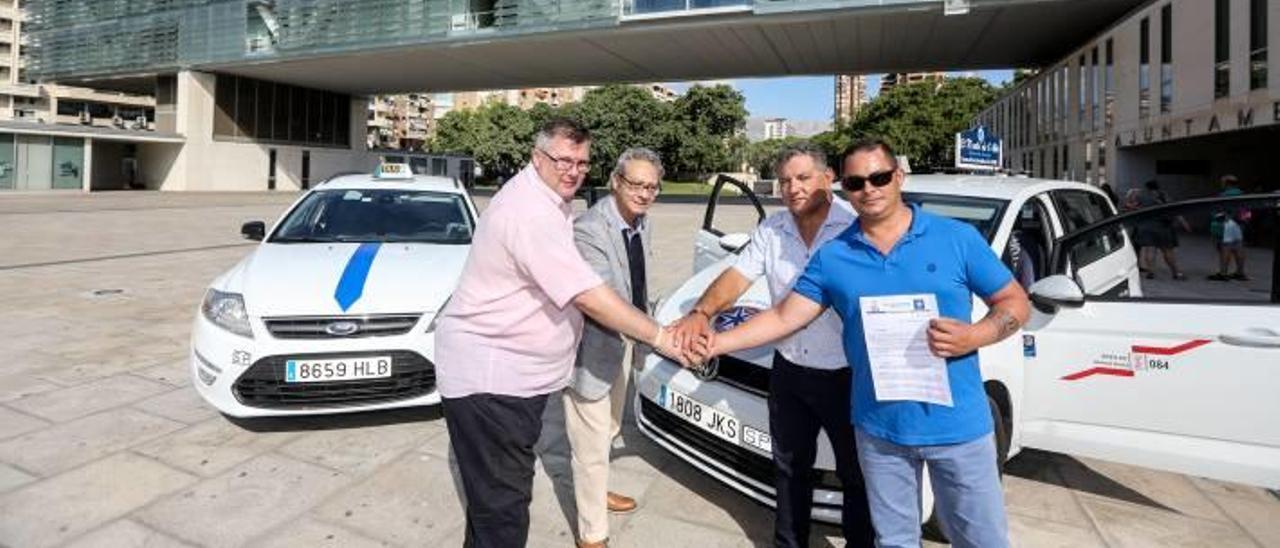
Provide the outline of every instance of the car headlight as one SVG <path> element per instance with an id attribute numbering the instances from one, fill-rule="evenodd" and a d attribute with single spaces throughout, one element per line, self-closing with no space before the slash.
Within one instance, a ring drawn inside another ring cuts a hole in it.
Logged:
<path id="1" fill-rule="evenodd" d="M 427 326 L 425 330 L 426 333 L 434 333 L 438 322 L 452 297 L 451 294 L 437 309 L 434 316 Z"/>
<path id="2" fill-rule="evenodd" d="M 242 294 L 225 292 L 209 289 L 202 304 L 201 308 L 203 316 L 216 325 L 232 333 L 246 337 L 253 338 Z"/>

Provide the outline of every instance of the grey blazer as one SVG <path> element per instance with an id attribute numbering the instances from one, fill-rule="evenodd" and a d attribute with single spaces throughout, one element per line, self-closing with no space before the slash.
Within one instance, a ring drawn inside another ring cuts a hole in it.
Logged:
<path id="1" fill-rule="evenodd" d="M 575 243 L 580 253 L 593 270 L 603 279 L 606 285 L 626 301 L 631 302 L 631 285 L 629 261 L 623 236 L 624 225 L 612 196 L 606 196 L 577 218 L 574 223 Z M 580 396 L 588 400 L 597 400 L 607 395 L 624 364 L 625 342 L 621 335 L 587 318 L 578 350 L 574 369 L 569 385 Z M 647 221 L 641 225 L 641 240 L 646 258 L 646 281 L 650 282 L 653 262 L 651 231 Z M 642 352 L 638 346 L 635 353 Z"/>

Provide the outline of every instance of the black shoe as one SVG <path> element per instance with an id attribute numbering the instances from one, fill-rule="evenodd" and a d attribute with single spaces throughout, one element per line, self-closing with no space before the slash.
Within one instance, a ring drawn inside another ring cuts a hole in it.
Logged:
<path id="1" fill-rule="evenodd" d="M 1231 277 L 1225 274 L 1219 273 L 1215 273 L 1207 277 L 1208 280 L 1217 281 L 1228 281 L 1232 279 Z"/>

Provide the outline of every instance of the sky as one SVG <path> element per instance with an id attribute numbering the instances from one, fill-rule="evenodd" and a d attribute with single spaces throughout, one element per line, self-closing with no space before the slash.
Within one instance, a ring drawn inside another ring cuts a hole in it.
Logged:
<path id="1" fill-rule="evenodd" d="M 746 105 L 751 117 L 780 117 L 796 120 L 830 120 L 834 113 L 834 76 L 829 76 L 720 80 L 700 83 L 707 84 L 726 83 L 735 87 L 746 96 Z M 986 79 L 994 85 L 999 85 L 1012 78 L 1012 70 L 995 70 L 953 74 L 958 75 L 975 74 Z M 868 79 L 868 95 L 873 98 L 879 91 L 880 75 L 870 75 Z M 687 90 L 693 83 L 671 83 L 672 88 L 679 92 Z"/>

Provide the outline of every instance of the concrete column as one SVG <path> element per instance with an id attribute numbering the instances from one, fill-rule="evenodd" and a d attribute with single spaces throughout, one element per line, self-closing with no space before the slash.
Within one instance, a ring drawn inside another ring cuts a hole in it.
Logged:
<path id="1" fill-rule="evenodd" d="M 82 177 L 82 189 L 85 193 L 92 191 L 93 170 L 92 172 L 93 160 L 93 139 L 85 137 L 83 146 Z"/>

